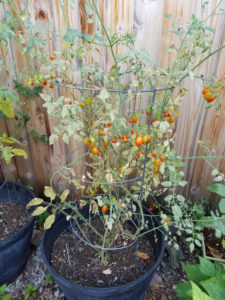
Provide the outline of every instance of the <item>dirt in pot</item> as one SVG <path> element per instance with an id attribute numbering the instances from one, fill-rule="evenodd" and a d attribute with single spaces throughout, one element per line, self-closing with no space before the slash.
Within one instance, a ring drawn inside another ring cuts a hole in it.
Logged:
<path id="1" fill-rule="evenodd" d="M 155 261 L 153 249 L 151 244 L 148 238 L 144 236 L 139 239 L 138 256 L 136 254 L 136 243 L 131 246 L 121 250 L 112 251 L 108 251 L 108 262 L 107 266 L 101 264 L 99 255 L 96 250 L 83 242 L 79 239 L 74 237 L 74 233 L 69 231 L 59 236 L 59 237 L 55 242 L 52 249 L 51 260 L 51 264 L 58 274 L 70 281 L 84 286 L 99 287 L 110 287 L 125 284 L 135 280 L 148 271 Z"/>
<path id="2" fill-rule="evenodd" d="M 30 216 L 26 209 L 23 205 L 12 204 L 6 203 L 0 203 L 0 241 L 5 239 L 11 235 L 15 233 L 29 220 Z"/>

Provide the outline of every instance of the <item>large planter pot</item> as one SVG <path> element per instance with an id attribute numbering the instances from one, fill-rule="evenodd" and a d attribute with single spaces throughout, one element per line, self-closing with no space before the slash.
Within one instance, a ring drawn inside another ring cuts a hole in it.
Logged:
<path id="1" fill-rule="evenodd" d="M 69 230 L 69 224 L 64 216 L 65 215 L 60 215 L 56 221 L 53 225 L 50 230 L 44 232 L 41 242 L 41 250 L 43 259 L 46 266 L 50 273 L 51 273 L 61 289 L 68 300 L 97 300 L 101 299 L 114 300 L 137 300 L 141 299 L 145 292 L 154 274 L 162 259 L 164 252 L 164 239 L 163 234 L 160 230 L 154 231 L 146 235 L 150 240 L 154 250 L 155 258 L 155 264 L 143 275 L 136 280 L 126 284 L 109 288 L 98 288 L 78 285 L 71 282 L 67 280 L 61 276 L 52 268 L 50 263 L 53 244 L 57 238 L 60 234 Z M 153 217 L 154 223 L 154 227 L 161 225 L 157 218 Z M 144 210 L 145 214 L 151 214 L 145 207 Z M 79 270 L 74 270 L 74 272 L 79 272 Z M 157 238 L 153 235 L 156 234 Z"/>
<path id="2" fill-rule="evenodd" d="M 23 270 L 25 266 L 29 256 L 32 236 L 35 218 L 31 217 L 28 222 L 15 233 L 4 240 L 0 241 L 0 286 L 5 283 L 8 284 L 16 279 Z M 19 184 L 14 183 L 10 182 L 6 182 L 6 183 L 0 190 L 0 202 L 9 203 L 9 202 L 26 206 L 29 201 L 35 197 L 32 191 Z M 2 185 L 1 181 L 0 185 Z"/>

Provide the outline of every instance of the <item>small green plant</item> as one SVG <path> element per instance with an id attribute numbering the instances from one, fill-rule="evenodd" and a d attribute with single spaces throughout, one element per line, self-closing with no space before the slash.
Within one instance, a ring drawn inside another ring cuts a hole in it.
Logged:
<path id="1" fill-rule="evenodd" d="M 38 286 L 33 286 L 30 284 L 28 284 L 27 288 L 25 290 L 25 299 L 30 299 L 28 298 L 32 296 L 35 297 L 37 296 L 36 290 L 37 292 Z"/>
<path id="2" fill-rule="evenodd" d="M 10 300 L 11 298 L 12 297 L 10 293 L 7 293 L 6 295 L 6 287 L 7 287 L 5 283 L 4 285 L 0 286 L 0 300 Z"/>
<path id="3" fill-rule="evenodd" d="M 179 300 L 201 300 L 199 299 L 206 300 L 224 300 L 225 290 L 225 265 L 218 265 L 211 262 L 205 258 L 199 257 L 200 261 L 200 264 L 190 265 L 192 264 L 182 264 L 183 268 L 187 274 L 189 281 L 187 282 L 176 285 L 176 290 Z"/>
<path id="4" fill-rule="evenodd" d="M 53 279 L 53 277 L 51 273 L 47 273 L 46 275 L 46 279 L 45 280 L 46 284 L 49 284 Z"/>

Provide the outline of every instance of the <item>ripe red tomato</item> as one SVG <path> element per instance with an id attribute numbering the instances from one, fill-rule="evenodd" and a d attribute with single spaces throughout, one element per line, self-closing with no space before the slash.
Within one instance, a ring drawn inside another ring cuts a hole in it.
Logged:
<path id="1" fill-rule="evenodd" d="M 48 80 L 44 80 L 42 84 L 45 86 L 45 84 L 46 86 L 48 82 L 46 81 Z"/>
<path id="2" fill-rule="evenodd" d="M 152 152 L 152 157 L 156 157 L 157 156 L 156 152 Z"/>
<path id="3" fill-rule="evenodd" d="M 171 116 L 169 112 L 168 111 L 164 111 L 164 117 L 170 117 Z"/>
<path id="4" fill-rule="evenodd" d="M 57 58 L 54 56 L 50 56 L 50 60 L 55 60 Z"/>
<path id="5" fill-rule="evenodd" d="M 111 127 L 113 125 L 111 123 L 107 123 L 107 127 Z"/>
<path id="6" fill-rule="evenodd" d="M 112 139 L 112 143 L 117 143 L 117 140 L 116 139 Z"/>
<path id="7" fill-rule="evenodd" d="M 136 147 L 137 146 L 141 146 L 143 143 L 143 138 L 141 136 L 137 136 L 135 140 Z"/>
<path id="8" fill-rule="evenodd" d="M 108 206 L 107 205 L 103 205 L 101 211 L 102 209 L 102 213 L 106 213 L 108 210 Z"/>
<path id="9" fill-rule="evenodd" d="M 211 91 L 211 89 L 209 88 L 204 88 L 202 91 L 202 93 L 203 95 Z"/>
<path id="10" fill-rule="evenodd" d="M 132 123 L 133 119 L 131 118 L 129 118 L 129 123 Z"/>
<path id="11" fill-rule="evenodd" d="M 132 122 L 133 124 L 137 123 L 137 118 L 136 117 L 132 119 Z"/>

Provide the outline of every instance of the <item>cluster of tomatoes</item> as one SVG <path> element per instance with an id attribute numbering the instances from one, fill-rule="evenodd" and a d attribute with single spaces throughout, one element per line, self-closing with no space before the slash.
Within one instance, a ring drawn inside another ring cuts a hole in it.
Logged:
<path id="1" fill-rule="evenodd" d="M 154 164 L 153 173 L 155 174 L 159 173 L 159 167 L 161 166 L 161 162 L 162 164 L 165 160 L 165 157 L 163 156 L 159 156 L 157 159 L 157 155 L 158 156 L 156 152 L 152 152 L 151 155 L 155 160 L 154 159 Z"/>
<path id="2" fill-rule="evenodd" d="M 168 111 L 164 111 L 164 117 L 166 118 L 167 122 L 171 124 L 174 123 L 175 119 Z M 147 111 L 146 114 L 148 116 L 147 123 L 148 123 L 150 122 L 150 118 L 148 117 L 152 114 L 151 113 L 150 111 Z M 152 124 L 159 119 L 154 119 L 152 116 L 151 121 L 151 125 Z"/>
<path id="3" fill-rule="evenodd" d="M 209 103 L 214 101 L 216 97 L 215 96 L 215 95 L 211 89 L 212 88 L 207 87 L 203 89 L 202 92 L 204 98 L 208 103 L 209 101 Z"/>
<path id="4" fill-rule="evenodd" d="M 38 77 L 36 76 L 31 76 L 30 80 L 29 78 L 27 82 L 27 83 L 29 86 L 33 86 L 37 85 L 38 86 L 42 89 L 47 86 L 52 89 L 52 88 L 56 87 L 55 86 L 52 82 L 47 80 L 43 78 L 43 75 L 39 75 Z M 56 79 L 56 75 L 50 75 L 51 79 Z"/>
<path id="5" fill-rule="evenodd" d="M 106 213 L 108 210 L 108 205 L 104 204 L 101 209 L 102 213 Z M 121 203 L 117 202 L 117 199 L 113 197 L 111 200 L 112 202 L 116 203 L 117 207 L 120 208 L 121 208 Z"/>

